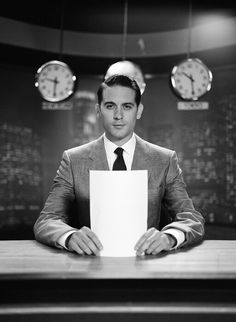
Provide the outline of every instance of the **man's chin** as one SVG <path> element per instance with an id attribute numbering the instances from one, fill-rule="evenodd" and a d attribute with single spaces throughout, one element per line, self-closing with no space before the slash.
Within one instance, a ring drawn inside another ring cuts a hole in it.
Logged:
<path id="1" fill-rule="evenodd" d="M 113 131 L 111 133 L 112 136 L 119 138 L 123 138 L 127 136 L 127 132 L 126 134 L 125 131 L 124 127 L 119 128 L 117 127 L 118 128 L 113 128 Z"/>
<path id="2" fill-rule="evenodd" d="M 108 136 L 107 134 L 108 140 L 109 138 L 111 142 L 112 140 L 112 142 L 121 144 L 121 145 L 127 142 L 131 136 L 129 134 L 119 131 L 115 131 L 115 134 L 114 132 Z"/>

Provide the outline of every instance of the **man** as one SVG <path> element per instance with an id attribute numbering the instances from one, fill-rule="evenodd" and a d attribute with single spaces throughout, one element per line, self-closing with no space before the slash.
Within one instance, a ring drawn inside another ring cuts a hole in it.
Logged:
<path id="1" fill-rule="evenodd" d="M 102 247 L 99 237 L 94 234 L 90 228 L 89 197 L 89 170 L 112 170 L 117 157 L 114 151 L 119 147 L 123 148 L 122 158 L 124 166 L 127 170 L 148 170 L 148 218 L 147 222 L 148 230 L 136 243 L 135 248 L 137 255 L 148 254 L 155 255 L 162 251 L 167 251 L 172 249 L 190 245 L 201 240 L 204 233 L 204 218 L 195 210 L 191 200 L 187 194 L 175 152 L 152 144 L 134 134 L 136 120 L 140 119 L 143 111 L 143 106 L 141 102 L 141 92 L 135 80 L 123 75 L 115 75 L 104 81 L 98 89 L 98 103 L 96 107 L 97 116 L 101 119 L 105 132 L 103 136 L 90 143 L 68 150 L 64 152 L 62 161 L 55 178 L 53 187 L 42 211 L 34 227 L 35 236 L 38 241 L 51 245 L 64 248 L 78 253 L 87 255 L 98 254 Z M 160 231 L 161 211 L 162 205 L 166 208 L 172 220 Z M 73 219 L 76 219 L 76 224 L 71 225 L 70 208 L 73 203 L 76 203 L 77 209 Z"/>

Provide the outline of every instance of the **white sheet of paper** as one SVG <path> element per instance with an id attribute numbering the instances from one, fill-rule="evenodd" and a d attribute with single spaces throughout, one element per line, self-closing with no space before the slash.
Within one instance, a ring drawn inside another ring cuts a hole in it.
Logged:
<path id="1" fill-rule="evenodd" d="M 147 170 L 123 171 L 94 171 L 90 170 L 90 212 L 91 228 L 99 238 L 103 245 L 103 249 L 100 254 L 102 256 L 122 257 L 131 256 L 135 256 L 134 247 L 138 240 L 147 229 L 147 212 L 148 208 L 147 203 L 148 194 L 147 179 Z"/>

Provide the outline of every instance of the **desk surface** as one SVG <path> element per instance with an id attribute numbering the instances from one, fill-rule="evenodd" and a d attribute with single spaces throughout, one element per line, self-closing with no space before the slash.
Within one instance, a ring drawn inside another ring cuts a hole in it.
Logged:
<path id="1" fill-rule="evenodd" d="M 180 250 L 156 256 L 144 256 L 140 258 L 133 257 L 123 258 L 79 256 L 73 253 L 49 247 L 41 244 L 33 240 L 27 240 L 23 241 L 0 241 L 0 280 L 7 279 L 29 279 L 33 277 L 35 279 L 137 279 L 208 279 L 236 279 L 236 241 L 231 241 L 207 240 L 197 246 L 184 250 Z"/>

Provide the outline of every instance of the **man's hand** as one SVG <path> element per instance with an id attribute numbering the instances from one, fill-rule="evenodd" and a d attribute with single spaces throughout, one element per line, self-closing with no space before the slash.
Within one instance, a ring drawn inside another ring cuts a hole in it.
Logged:
<path id="1" fill-rule="evenodd" d="M 144 252 L 149 255 L 150 254 L 155 255 L 159 253 L 164 250 L 168 251 L 169 250 L 175 245 L 175 238 L 170 235 L 166 234 L 165 233 L 160 231 L 153 227 L 149 229 L 148 229 L 145 234 L 141 236 L 134 248 L 136 251 L 137 256 L 141 256 Z"/>
<path id="2" fill-rule="evenodd" d="M 103 247 L 100 241 L 93 231 L 89 228 L 85 226 L 79 230 L 73 233 L 68 238 L 67 242 L 67 246 L 70 251 L 74 251 L 80 255 L 86 254 L 87 255 L 97 255 L 103 248 Z"/>

